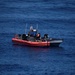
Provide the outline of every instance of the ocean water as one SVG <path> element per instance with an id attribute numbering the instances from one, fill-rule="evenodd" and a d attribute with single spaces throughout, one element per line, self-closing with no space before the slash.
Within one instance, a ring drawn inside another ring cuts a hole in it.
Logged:
<path id="1" fill-rule="evenodd" d="M 0 0 L 0 75 L 75 75 L 75 0 Z M 55 38 L 60 38 L 64 39 L 63 43 L 58 47 L 40 48 L 23 46 L 17 45 L 13 45 L 12 41 L 11 40 L 14 36 L 16 34 L 23 33 L 27 33 L 29 28 L 32 25 L 36 29 L 38 24 L 38 29 L 42 36 L 45 34 L 43 33 L 48 33 L 50 37 Z M 27 28 L 26 26 L 27 24 Z"/>

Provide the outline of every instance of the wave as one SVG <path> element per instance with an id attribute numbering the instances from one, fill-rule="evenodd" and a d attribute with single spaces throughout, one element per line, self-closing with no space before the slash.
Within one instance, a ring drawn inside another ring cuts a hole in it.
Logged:
<path id="1" fill-rule="evenodd" d="M 71 12 L 71 11 L 75 11 L 75 2 L 71 0 L 71 1 L 66 1 L 64 0 L 64 1 L 58 0 L 58 1 L 55 1 L 55 0 L 54 1 L 52 0 L 52 1 L 51 0 L 50 1 L 49 0 L 47 0 L 48 2 L 46 2 L 44 0 L 41 0 L 42 2 L 40 2 L 40 0 L 39 1 L 37 0 L 36 1 L 30 0 L 28 2 L 25 0 L 26 1 L 18 2 L 21 1 L 21 0 L 18 1 L 13 1 L 12 0 L 8 2 L 2 2 L 2 3 L 0 3 L 0 8 L 1 8 L 1 11 L 0 12 L 3 12 L 3 13 L 5 12 L 5 13 L 9 11 L 9 12 L 13 13 L 13 12 L 18 11 L 20 12 L 21 11 L 25 12 L 26 11 L 27 12 L 27 11 L 31 11 L 31 10 L 37 11 L 38 10 L 38 11 L 51 11 L 52 10 L 52 11 L 68 11 Z M 12 3 L 10 3 L 12 1 Z M 34 3 L 34 2 L 36 2 Z M 24 11 L 24 10 L 26 10 Z M 30 1 L 30 2 L 29 2 Z M 38 2 L 37 1 L 38 1 Z M 33 12 L 33 11 L 32 12 Z"/>
<path id="2" fill-rule="evenodd" d="M 17 72 L 18 70 L 18 72 L 21 71 L 29 71 L 29 69 L 30 69 L 28 65 L 24 65 L 26 66 L 22 65 L 24 66 L 17 64 L 0 64 L 0 72 L 4 72 L 8 71 L 6 72 L 10 71 L 8 72 L 13 71 Z"/>

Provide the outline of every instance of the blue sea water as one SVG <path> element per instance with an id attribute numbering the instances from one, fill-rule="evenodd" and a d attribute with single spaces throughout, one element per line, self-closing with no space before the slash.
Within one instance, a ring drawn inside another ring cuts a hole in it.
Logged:
<path id="1" fill-rule="evenodd" d="M 0 75 L 75 75 L 75 0 L 0 0 Z M 38 23 L 38 29 L 42 36 L 45 34 L 43 33 L 48 33 L 50 37 L 57 38 L 63 38 L 64 40 L 60 47 L 39 48 L 33 47 L 21 46 L 17 45 L 13 45 L 12 41 L 11 40 L 14 36 L 15 34 L 28 32 L 29 27 L 32 25 L 33 25 L 35 29 L 37 26 Z M 26 26 L 27 23 L 27 28 Z"/>

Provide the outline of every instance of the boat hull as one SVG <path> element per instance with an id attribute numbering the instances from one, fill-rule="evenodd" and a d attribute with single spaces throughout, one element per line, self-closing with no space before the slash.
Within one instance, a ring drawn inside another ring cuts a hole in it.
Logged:
<path id="1" fill-rule="evenodd" d="M 23 39 L 12 38 L 12 40 L 15 44 L 19 44 L 24 45 L 37 47 L 44 47 L 55 46 L 59 46 L 59 44 L 63 41 L 61 40 L 57 40 L 45 41 L 34 41 L 36 42 L 32 41 L 22 40 Z"/>
<path id="2" fill-rule="evenodd" d="M 30 46 L 40 47 L 43 46 L 41 47 L 46 46 L 50 46 L 50 42 L 46 41 L 47 42 L 38 41 L 40 42 L 36 41 L 36 42 L 24 40 L 20 39 L 12 38 L 12 41 L 17 44 L 25 45 Z"/>
<path id="3" fill-rule="evenodd" d="M 62 39 L 55 39 L 50 41 L 50 46 L 54 47 L 58 47 L 63 41 Z"/>

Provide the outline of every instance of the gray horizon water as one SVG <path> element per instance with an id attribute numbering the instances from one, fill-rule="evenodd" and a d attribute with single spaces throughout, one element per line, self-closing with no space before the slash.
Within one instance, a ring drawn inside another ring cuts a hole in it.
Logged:
<path id="1" fill-rule="evenodd" d="M 36 0 L 0 0 L 0 75 L 75 75 L 75 1 L 73 0 Z M 30 26 L 31 26 L 32 24 L 35 29 L 37 26 L 38 23 L 38 30 L 41 34 L 43 37 L 44 33 L 48 33 L 51 38 L 60 38 L 64 39 L 63 43 L 59 45 L 61 46 L 59 47 L 39 48 L 33 47 L 21 46 L 17 45 L 13 45 L 12 41 L 11 40 L 14 36 L 15 34 L 24 33 L 26 29 L 26 34 L 27 33 Z M 26 26 L 27 23 L 27 28 Z"/>

